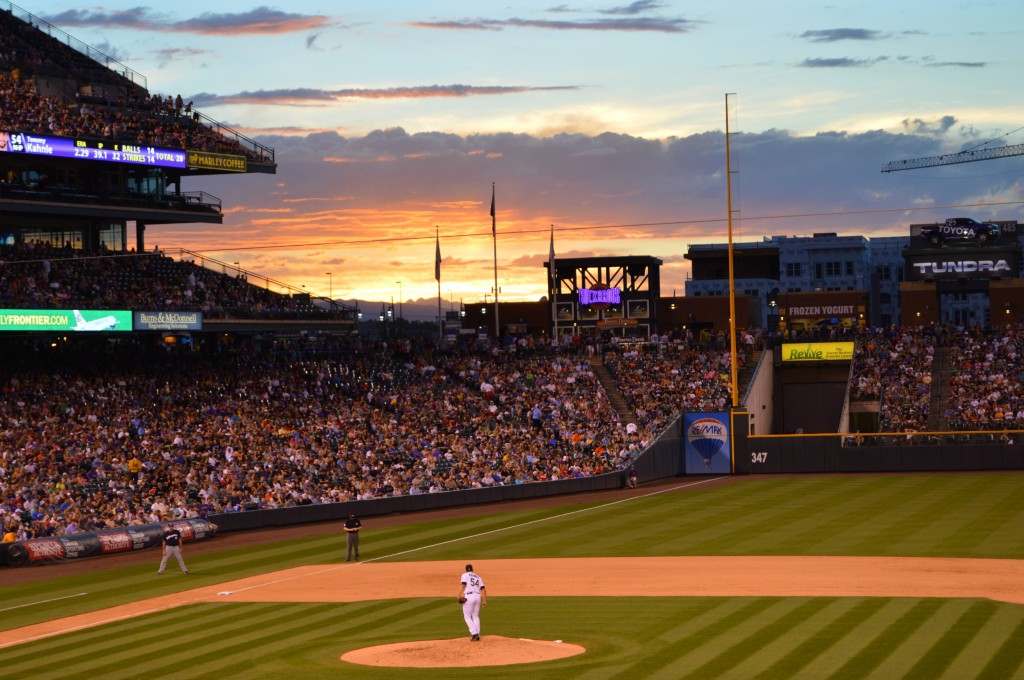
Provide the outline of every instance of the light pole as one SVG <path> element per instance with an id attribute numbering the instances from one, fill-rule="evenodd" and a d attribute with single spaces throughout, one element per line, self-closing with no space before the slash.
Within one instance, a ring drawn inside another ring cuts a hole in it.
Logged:
<path id="1" fill-rule="evenodd" d="M 328 272 L 326 273 L 329 278 L 329 298 L 331 308 L 333 308 L 333 283 L 332 272 Z"/>
<path id="2" fill-rule="evenodd" d="M 396 282 L 400 286 L 399 307 L 399 313 L 398 317 L 400 321 L 404 320 L 403 311 L 403 305 L 402 284 L 401 280 Z M 401 331 L 401 325 L 398 326 L 400 333 Z"/>

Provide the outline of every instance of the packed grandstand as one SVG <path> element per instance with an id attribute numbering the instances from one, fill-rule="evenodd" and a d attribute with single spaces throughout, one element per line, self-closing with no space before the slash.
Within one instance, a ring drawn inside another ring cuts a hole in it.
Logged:
<path id="1" fill-rule="evenodd" d="M 494 348 L 469 344 L 439 347 L 432 340 L 396 346 L 350 334 L 321 337 L 314 346 L 300 339 L 262 344 L 249 335 L 199 351 L 175 351 L 138 339 L 79 338 L 65 344 L 22 339 L 10 342 L 0 372 L 0 525 L 18 540 L 222 513 L 587 477 L 624 469 L 683 412 L 724 412 L 732 404 L 730 355 L 724 335 L 700 338 L 677 329 L 653 343 L 592 354 L 593 345 L 533 343 Z M 991 329 L 930 326 L 916 329 L 866 328 L 850 332 L 856 346 L 850 377 L 850 400 L 878 404 L 880 431 L 1011 429 L 1024 425 L 1024 333 L 1019 326 Z M 0 307 L 13 310 L 53 308 L 195 310 L 210 318 L 280 319 L 318 313 L 305 299 L 272 293 L 243 279 L 154 252 L 84 252 L 67 244 L 21 240 L 0 246 Z M 0 11 L 0 128 L 72 137 L 89 136 L 219 152 L 250 153 L 208 127 L 182 98 L 151 95 L 67 48 L 41 50 L 33 28 Z M 36 84 L 47 78 L 115 84 L 124 95 L 77 92 L 74 101 L 40 92 Z M 738 358 L 749 373 L 772 338 L 758 331 L 745 333 Z M 597 370 L 607 370 L 612 383 L 601 382 Z"/>

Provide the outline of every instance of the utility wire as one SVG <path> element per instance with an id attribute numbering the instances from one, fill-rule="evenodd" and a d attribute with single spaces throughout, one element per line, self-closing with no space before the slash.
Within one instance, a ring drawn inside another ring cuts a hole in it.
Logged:
<path id="1" fill-rule="evenodd" d="M 388 243 L 426 241 L 434 239 L 436 235 L 406 236 L 383 238 L 292 243 L 237 247 L 217 247 L 187 248 L 205 253 L 228 252 L 245 252 L 261 250 L 281 250 L 313 248 L 331 246 L 357 246 Z M 743 218 L 745 223 L 749 229 L 750 222 L 787 219 L 877 214 L 896 212 L 930 211 L 946 209 L 1022 205 L 1024 201 L 1007 201 L 1003 202 L 958 204 L 875 209 L 756 216 Z M 557 233 L 645 227 L 659 227 L 679 225 L 694 225 L 720 223 L 727 221 L 725 217 L 657 222 L 555 228 Z M 550 234 L 551 226 L 542 228 L 502 231 L 505 235 Z M 446 239 L 459 238 L 491 237 L 491 231 L 487 231 L 452 234 L 446 234 Z"/>

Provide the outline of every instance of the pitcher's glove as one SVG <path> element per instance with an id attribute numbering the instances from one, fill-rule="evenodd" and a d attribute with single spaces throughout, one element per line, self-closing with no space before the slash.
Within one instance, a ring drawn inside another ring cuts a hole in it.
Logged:
<path id="1" fill-rule="evenodd" d="M 461 595 L 458 599 L 459 604 L 463 604 L 467 602 L 467 600 L 465 597 L 461 597 Z"/>

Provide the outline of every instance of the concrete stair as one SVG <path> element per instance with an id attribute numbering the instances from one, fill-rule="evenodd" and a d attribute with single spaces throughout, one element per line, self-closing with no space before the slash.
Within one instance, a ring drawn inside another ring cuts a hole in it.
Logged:
<path id="1" fill-rule="evenodd" d="M 624 396 L 618 388 L 611 373 L 600 357 L 591 357 L 589 362 L 592 370 L 604 389 L 614 410 L 619 416 L 622 422 L 635 422 L 637 418 L 629 406 Z"/>

